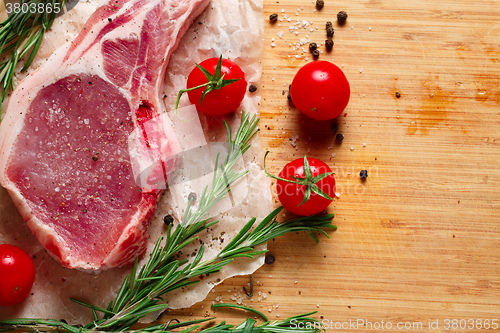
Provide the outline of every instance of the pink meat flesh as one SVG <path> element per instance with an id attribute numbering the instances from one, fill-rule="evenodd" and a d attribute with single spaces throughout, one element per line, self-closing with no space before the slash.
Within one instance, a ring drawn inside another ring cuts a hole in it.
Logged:
<path id="1" fill-rule="evenodd" d="M 13 93 L 0 128 L 0 182 L 9 192 L 24 219 L 43 246 L 58 260 L 68 268 L 103 269 L 129 264 L 145 251 L 148 224 L 153 215 L 161 189 L 153 187 L 142 188 L 137 184 L 132 165 L 144 162 L 143 156 L 152 152 L 131 150 L 128 140 L 131 133 L 139 133 L 139 147 L 156 150 L 153 155 L 169 156 L 153 174 L 164 182 L 175 166 L 175 157 L 180 151 L 180 147 L 168 123 L 160 130 L 145 132 L 144 123 L 166 112 L 159 96 L 168 60 L 184 32 L 205 7 L 210 0 L 113 0 L 93 14 L 75 41 L 57 50 L 47 63 L 20 84 Z"/>

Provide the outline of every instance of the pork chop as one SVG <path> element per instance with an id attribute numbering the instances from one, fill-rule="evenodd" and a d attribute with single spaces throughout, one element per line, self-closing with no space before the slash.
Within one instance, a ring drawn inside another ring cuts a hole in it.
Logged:
<path id="1" fill-rule="evenodd" d="M 76 39 L 57 50 L 45 64 L 17 86 L 11 97 L 0 127 L 0 183 L 7 189 L 19 211 L 33 233 L 54 258 L 67 267 L 93 270 L 110 268 L 128 264 L 145 251 L 148 224 L 154 212 L 162 186 L 138 186 L 138 175 L 133 173 L 133 166 L 144 162 L 140 160 L 152 152 L 137 152 L 137 146 L 153 149 L 153 155 L 167 156 L 161 165 L 161 169 L 150 172 L 156 177 L 166 178 L 175 167 L 176 154 L 180 153 L 180 147 L 167 120 L 166 130 L 144 132 L 144 123 L 165 112 L 160 93 L 168 60 L 182 36 L 192 22 L 205 8 L 210 0 L 111 0 L 92 15 Z M 141 143 L 131 149 L 127 140 L 134 131 L 138 132 Z"/>

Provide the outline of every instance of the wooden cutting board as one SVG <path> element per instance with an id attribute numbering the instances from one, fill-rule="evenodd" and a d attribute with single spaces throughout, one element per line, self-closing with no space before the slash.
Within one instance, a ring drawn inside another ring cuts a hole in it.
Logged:
<path id="1" fill-rule="evenodd" d="M 305 234 L 287 235 L 269 243 L 269 248 L 276 261 L 273 265 L 266 265 L 253 274 L 254 296 L 250 299 L 243 295 L 242 286 L 248 287 L 248 277 L 232 278 L 216 288 L 207 300 L 183 311 L 173 311 L 164 318 L 214 315 L 237 324 L 246 315 L 232 311 L 209 310 L 213 301 L 241 302 L 266 313 L 272 319 L 282 319 L 295 314 L 317 310 L 315 317 L 329 325 L 328 330 L 363 332 L 378 328 L 400 328 L 408 332 L 450 332 L 459 330 L 478 331 L 482 328 L 500 326 L 500 1 L 437 1 L 407 0 L 325 1 L 324 9 L 316 11 L 312 0 L 265 0 L 266 29 L 262 85 L 261 135 L 265 147 L 272 151 L 268 163 L 275 174 L 288 162 L 305 154 L 325 161 L 335 170 L 340 196 L 327 210 L 334 213 L 338 231 L 330 233 L 330 239 L 322 237 L 318 246 Z M 296 46 L 301 38 L 320 43 L 325 42 L 325 21 L 333 21 L 335 29 L 333 52 L 322 52 L 319 58 L 333 62 L 343 69 L 351 85 L 351 99 L 345 113 L 337 119 L 340 132 L 346 136 L 342 144 L 337 144 L 329 122 L 317 122 L 306 117 L 288 103 L 286 93 L 296 71 L 313 57 Z M 341 10 L 348 12 L 347 24 L 337 27 L 336 13 Z M 281 20 L 272 25 L 266 17 L 277 12 Z M 359 171 L 368 169 L 368 180 L 360 181 Z M 289 31 L 307 21 L 307 29 L 299 28 L 297 35 Z"/>

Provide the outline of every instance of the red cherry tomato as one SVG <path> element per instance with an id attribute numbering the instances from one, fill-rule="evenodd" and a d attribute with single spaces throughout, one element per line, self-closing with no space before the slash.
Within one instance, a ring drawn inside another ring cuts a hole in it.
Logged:
<path id="1" fill-rule="evenodd" d="M 342 113 L 348 104 L 350 96 L 350 86 L 348 81 L 341 69 L 332 63 L 325 61 L 313 61 L 300 68 L 293 79 L 290 91 L 292 101 L 297 108 L 303 113 L 316 120 L 327 120 L 334 119 Z"/>
<path id="2" fill-rule="evenodd" d="M 34 266 L 32 261 L 28 254 L 21 249 L 13 245 L 3 244 L 0 247 L 0 306 L 10 306 L 18 303 L 25 299 L 29 293 L 34 282 L 35 272 Z"/>
<path id="3" fill-rule="evenodd" d="M 188 92 L 188 96 L 191 103 L 195 104 L 198 111 L 202 112 L 209 115 L 220 115 L 228 113 L 237 109 L 243 99 L 246 92 L 247 83 L 245 79 L 244 73 L 236 63 L 226 59 L 222 59 L 221 75 L 224 75 L 224 80 L 233 79 L 240 79 L 220 89 L 213 89 L 207 93 L 202 102 L 202 95 L 205 88 L 196 89 Z M 188 76 L 187 85 L 188 89 L 204 84 L 208 82 L 207 78 L 199 68 L 195 67 Z M 199 66 L 203 67 L 213 76 L 216 71 L 217 64 L 220 58 L 210 58 L 200 63 Z"/>
<path id="4" fill-rule="evenodd" d="M 304 204 L 300 205 L 304 198 L 306 191 L 306 186 L 287 182 L 277 179 L 277 191 L 278 197 L 281 203 L 286 209 L 295 214 L 304 216 L 316 214 L 327 208 L 332 201 L 317 194 L 311 191 L 309 199 Z M 305 178 L 304 158 L 299 158 L 285 165 L 279 175 L 279 178 L 295 181 L 292 177 Z M 331 168 L 326 164 L 320 160 L 308 157 L 307 159 L 311 170 L 312 178 L 325 173 L 332 172 Z M 315 184 L 330 197 L 334 199 L 336 186 L 334 176 L 330 174 Z"/>

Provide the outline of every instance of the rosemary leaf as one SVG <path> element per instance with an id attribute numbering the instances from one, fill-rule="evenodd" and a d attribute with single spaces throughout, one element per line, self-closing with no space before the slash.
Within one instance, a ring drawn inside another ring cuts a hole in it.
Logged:
<path id="1" fill-rule="evenodd" d="M 223 303 L 212 304 L 211 308 L 224 308 L 222 307 L 231 308 L 235 308 L 244 310 L 255 313 L 256 314 L 260 316 L 267 322 L 269 322 L 269 319 L 261 312 L 255 309 L 248 307 L 235 304 Z"/>

